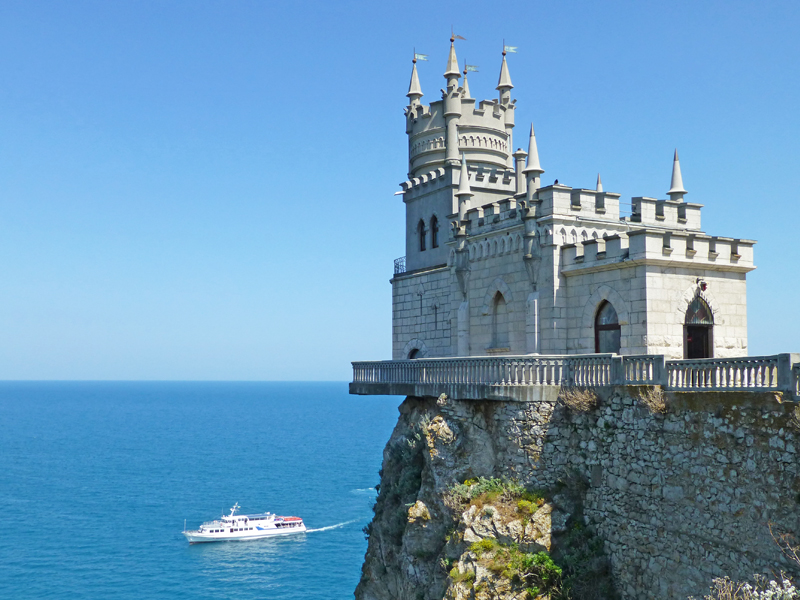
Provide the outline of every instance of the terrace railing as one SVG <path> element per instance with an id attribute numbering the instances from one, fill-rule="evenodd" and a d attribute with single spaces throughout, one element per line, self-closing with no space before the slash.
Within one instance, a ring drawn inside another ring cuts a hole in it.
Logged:
<path id="1" fill-rule="evenodd" d="M 613 354 L 592 354 L 588 355 L 482 357 L 438 358 L 387 361 L 353 362 L 353 384 L 381 384 L 495 386 L 541 386 L 546 385 L 588 387 L 616 385 L 659 385 L 669 390 L 684 391 L 718 390 L 723 391 L 781 391 L 800 397 L 800 354 L 783 354 L 772 356 L 690 360 L 667 360 L 661 355 L 622 356 Z"/>

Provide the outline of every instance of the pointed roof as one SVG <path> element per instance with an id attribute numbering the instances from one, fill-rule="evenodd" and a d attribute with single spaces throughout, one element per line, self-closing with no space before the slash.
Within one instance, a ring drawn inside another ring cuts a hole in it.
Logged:
<path id="1" fill-rule="evenodd" d="M 467 72 L 466 68 L 463 72 L 464 77 L 463 84 L 463 98 L 467 99 L 471 98 L 469 86 L 467 76 Z"/>
<path id="2" fill-rule="evenodd" d="M 508 89 L 509 90 L 514 87 L 511 80 L 506 60 L 506 53 L 507 52 L 503 51 L 503 56 L 500 75 L 497 87 L 495 88 L 498 90 Z"/>
<path id="3" fill-rule="evenodd" d="M 672 175 L 671 182 L 671 187 L 667 194 L 671 196 L 681 196 L 684 194 L 688 193 L 683 186 L 682 177 L 677 149 L 676 148 L 674 156 Z"/>
<path id="4" fill-rule="evenodd" d="M 599 172 L 597 178 L 596 191 L 599 192 L 604 192 L 603 187 L 601 179 Z"/>
<path id="5" fill-rule="evenodd" d="M 415 98 L 418 99 L 423 96 L 420 85 L 416 65 L 416 58 L 412 61 L 413 63 L 411 78 L 408 92 L 406 95 L 413 101 Z"/>
<path id="6" fill-rule="evenodd" d="M 461 167 L 460 176 L 459 188 L 455 195 L 460 197 L 463 196 L 471 196 L 475 195 L 471 191 L 469 183 L 469 178 L 466 159 L 464 154 L 462 153 Z"/>
<path id="7" fill-rule="evenodd" d="M 531 125 L 529 143 L 528 155 L 526 168 L 522 172 L 527 173 L 532 172 L 540 174 L 545 172 L 540 165 L 537 146 L 535 136 L 533 125 Z"/>
<path id="8" fill-rule="evenodd" d="M 451 43 L 449 55 L 447 65 L 446 71 L 443 76 L 447 79 L 453 76 L 460 78 L 461 74 L 459 69 L 455 50 L 454 46 L 454 42 L 455 38 L 451 36 Z"/>

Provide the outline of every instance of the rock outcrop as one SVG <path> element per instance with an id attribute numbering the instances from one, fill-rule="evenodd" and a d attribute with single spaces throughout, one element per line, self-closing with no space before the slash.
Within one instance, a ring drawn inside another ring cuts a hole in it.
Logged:
<path id="1" fill-rule="evenodd" d="M 769 536 L 767 521 L 797 532 L 800 528 L 800 473 L 796 455 L 800 434 L 791 424 L 792 407 L 772 394 L 667 394 L 662 404 L 647 402 L 642 390 L 626 388 L 601 392 L 599 399 L 571 408 L 564 402 L 457 401 L 445 398 L 407 398 L 401 406 L 399 419 L 385 450 L 374 520 L 365 530 L 370 538 L 356 600 L 436 600 L 557 598 L 564 584 L 571 589 L 571 598 L 685 598 L 691 594 L 701 597 L 713 577 L 726 574 L 745 580 L 755 573 L 790 568 Z"/>

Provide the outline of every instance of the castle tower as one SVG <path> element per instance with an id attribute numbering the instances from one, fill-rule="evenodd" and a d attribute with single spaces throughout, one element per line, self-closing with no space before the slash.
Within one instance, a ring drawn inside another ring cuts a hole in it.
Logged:
<path id="1" fill-rule="evenodd" d="M 505 109 L 503 113 L 509 148 L 513 148 L 513 142 L 512 133 L 514 126 L 514 114 L 515 106 L 512 102 L 510 96 L 511 90 L 514 87 L 511 81 L 506 59 L 506 50 L 504 49 L 502 53 L 502 61 L 500 74 L 497 87 L 499 94 L 499 105 Z M 509 156 L 508 163 L 508 167 L 513 167 L 513 159 Z"/>

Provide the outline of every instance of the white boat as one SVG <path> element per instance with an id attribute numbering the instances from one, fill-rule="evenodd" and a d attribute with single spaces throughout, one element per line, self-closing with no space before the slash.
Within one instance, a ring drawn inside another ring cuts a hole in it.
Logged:
<path id="1" fill-rule="evenodd" d="M 306 532 L 306 528 L 301 518 L 293 516 L 280 516 L 270 513 L 247 515 L 237 515 L 240 506 L 236 503 L 231 509 L 230 515 L 224 515 L 218 520 L 203 523 L 197 530 L 183 531 L 184 535 L 190 543 L 196 543 L 222 541 L 240 541 L 258 539 L 279 535 L 283 535 Z"/>

